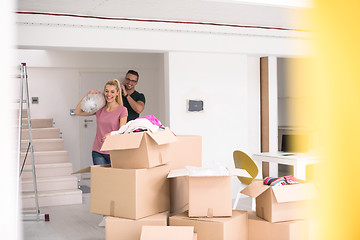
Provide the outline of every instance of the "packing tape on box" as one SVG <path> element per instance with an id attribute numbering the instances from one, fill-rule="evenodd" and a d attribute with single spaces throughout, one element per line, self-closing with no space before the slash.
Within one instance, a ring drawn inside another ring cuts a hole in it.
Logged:
<path id="1" fill-rule="evenodd" d="M 213 217 L 213 208 L 208 208 L 207 215 L 207 217 Z"/>

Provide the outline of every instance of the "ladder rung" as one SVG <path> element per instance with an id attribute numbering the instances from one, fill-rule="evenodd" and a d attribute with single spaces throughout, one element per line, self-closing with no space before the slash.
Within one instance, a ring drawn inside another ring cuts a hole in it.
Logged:
<path id="1" fill-rule="evenodd" d="M 33 170 L 31 169 L 23 169 L 23 172 L 31 172 Z"/>
<path id="2" fill-rule="evenodd" d="M 16 99 L 15 102 L 16 103 L 20 103 L 20 99 Z M 25 99 L 23 99 L 22 103 L 26 103 L 28 101 Z"/>
<path id="3" fill-rule="evenodd" d="M 33 190 L 25 190 L 21 191 L 21 193 L 35 193 L 35 191 Z"/>
<path id="4" fill-rule="evenodd" d="M 22 127 L 28 127 L 30 125 L 26 123 L 24 123 L 23 122 Z"/>
<path id="5" fill-rule="evenodd" d="M 27 209 L 22 209 L 22 214 L 37 214 L 38 212 L 39 211 L 35 208 L 29 208 Z"/>

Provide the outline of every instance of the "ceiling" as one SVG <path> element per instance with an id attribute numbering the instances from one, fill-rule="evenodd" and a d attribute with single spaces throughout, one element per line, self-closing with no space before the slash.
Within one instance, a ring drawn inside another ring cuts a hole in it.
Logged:
<path id="1" fill-rule="evenodd" d="M 252 0 L 149 0 L 53 0 L 18 0 L 17 11 L 24 11 L 54 13 L 60 13 L 108 17 L 134 18 L 139 19 L 163 20 L 180 21 L 205 22 L 226 24 L 249 25 L 254 26 L 271 27 L 293 29 L 309 29 L 305 16 L 310 11 L 309 8 L 281 6 L 278 5 L 262 4 L 257 0 L 256 3 L 248 3 Z M 264 2 L 269 2 L 269 0 L 260 0 Z M 282 0 L 283 2 L 296 0 Z"/>

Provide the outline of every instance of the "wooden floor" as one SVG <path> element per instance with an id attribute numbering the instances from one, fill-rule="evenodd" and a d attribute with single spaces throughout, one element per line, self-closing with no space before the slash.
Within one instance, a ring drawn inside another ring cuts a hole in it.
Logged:
<path id="1" fill-rule="evenodd" d="M 98 223 L 102 220 L 102 216 L 100 215 L 90 213 L 90 194 L 86 192 L 83 196 L 83 204 L 51 207 L 44 207 L 40 209 L 42 214 L 49 214 L 50 218 L 49 222 L 41 221 L 38 222 L 34 221 L 23 221 L 23 239 L 26 240 L 69 240 L 101 240 L 105 239 L 105 228 L 98 227 Z"/>

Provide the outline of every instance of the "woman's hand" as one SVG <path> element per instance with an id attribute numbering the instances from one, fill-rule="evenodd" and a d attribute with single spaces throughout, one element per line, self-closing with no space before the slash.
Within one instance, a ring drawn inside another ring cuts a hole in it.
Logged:
<path id="1" fill-rule="evenodd" d="M 100 91 L 96 90 L 90 90 L 87 95 L 92 94 L 102 93 Z"/>

